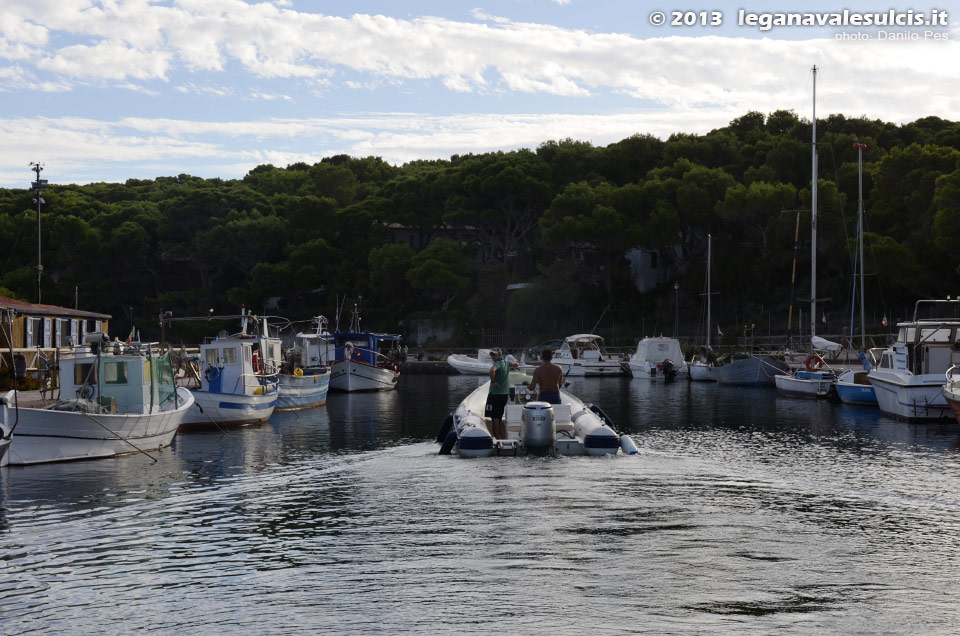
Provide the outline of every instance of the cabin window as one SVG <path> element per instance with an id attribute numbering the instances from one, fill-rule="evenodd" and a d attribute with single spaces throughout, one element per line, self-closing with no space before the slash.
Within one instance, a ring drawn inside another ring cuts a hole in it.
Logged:
<path id="1" fill-rule="evenodd" d="M 74 384 L 78 386 L 96 383 L 96 374 L 94 370 L 94 363 L 79 363 L 74 366 Z"/>
<path id="2" fill-rule="evenodd" d="M 920 338 L 921 342 L 928 343 L 951 343 L 951 329 L 947 328 L 922 328 L 921 331 Z"/>
<path id="3" fill-rule="evenodd" d="M 238 359 L 237 352 L 236 348 L 224 348 L 222 352 L 223 356 L 223 364 L 237 364 Z"/>
<path id="4" fill-rule="evenodd" d="M 243 360 L 246 365 L 252 365 L 252 349 L 249 347 L 243 347 Z M 236 362 L 236 353 L 234 349 L 234 362 Z"/>
<path id="5" fill-rule="evenodd" d="M 892 368 L 891 361 L 891 354 L 884 353 L 881 358 L 880 364 L 880 368 L 888 369 Z"/>
<path id="6" fill-rule="evenodd" d="M 104 363 L 104 380 L 106 384 L 127 384 L 127 377 L 126 362 L 117 362 L 109 361 Z"/>
<path id="7" fill-rule="evenodd" d="M 219 350 L 215 348 L 209 348 L 205 350 L 205 361 L 206 365 L 217 365 L 219 361 Z"/>

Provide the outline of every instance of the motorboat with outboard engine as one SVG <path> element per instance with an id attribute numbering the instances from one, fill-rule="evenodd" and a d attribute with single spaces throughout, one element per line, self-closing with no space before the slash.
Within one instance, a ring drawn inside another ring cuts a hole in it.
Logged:
<path id="1" fill-rule="evenodd" d="M 456 409 L 445 418 L 438 434 L 438 441 L 441 445 L 440 454 L 450 454 L 455 451 L 464 457 L 484 457 L 498 455 L 611 455 L 621 450 L 626 454 L 637 454 L 637 448 L 630 436 L 616 432 L 611 421 L 597 405 L 585 403 L 570 393 L 560 389 L 560 404 L 552 404 L 537 400 L 538 394 L 527 389 L 531 376 L 514 372 L 510 374 L 510 396 L 504 412 L 507 439 L 495 439 L 491 433 L 491 421 L 484 414 L 490 382 L 485 382 L 467 396 Z"/>

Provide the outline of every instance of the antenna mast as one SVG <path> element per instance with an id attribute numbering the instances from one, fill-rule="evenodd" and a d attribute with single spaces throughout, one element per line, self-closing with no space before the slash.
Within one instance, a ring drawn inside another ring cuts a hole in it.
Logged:
<path id="1" fill-rule="evenodd" d="M 47 180 L 40 179 L 40 173 L 43 169 L 43 164 L 40 162 L 30 162 L 31 170 L 36 173 L 36 181 L 31 184 L 33 190 L 35 195 L 33 201 L 37 206 L 37 256 L 36 279 L 36 299 L 37 304 L 41 304 L 41 281 L 43 268 L 41 260 L 41 212 L 42 206 L 45 202 L 41 195 L 41 190 L 47 187 Z"/>

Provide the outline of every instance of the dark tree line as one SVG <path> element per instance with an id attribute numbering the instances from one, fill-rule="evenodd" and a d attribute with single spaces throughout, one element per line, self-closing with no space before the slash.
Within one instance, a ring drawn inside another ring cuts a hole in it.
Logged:
<path id="1" fill-rule="evenodd" d="M 241 307 L 303 320 L 320 313 L 331 316 L 338 301 L 362 302 L 368 327 L 404 331 L 414 318 L 433 318 L 453 326 L 463 345 L 470 346 L 467 334 L 485 327 L 537 336 L 562 335 L 598 325 L 630 340 L 655 330 L 671 332 L 679 295 L 680 333 L 695 333 L 704 289 L 707 234 L 713 237 L 714 316 L 730 333 L 749 322 L 766 332 L 786 333 L 796 223 L 800 219 L 796 297 L 809 294 L 810 123 L 787 111 L 766 114 L 751 112 L 706 135 L 677 134 L 664 141 L 642 133 L 603 147 L 569 139 L 546 142 L 534 150 L 458 155 L 443 161 L 419 161 L 396 167 L 374 157 L 333 156 L 313 165 L 259 166 L 238 181 L 184 176 L 83 185 L 53 185 L 43 192 L 43 302 L 72 306 L 76 289 L 82 308 L 111 313 L 120 332 L 133 318 L 146 336 L 158 337 L 157 314 L 166 309 L 178 316 L 233 312 Z M 960 294 L 960 124 L 930 116 L 905 125 L 835 115 L 819 122 L 818 296 L 833 298 L 822 305 L 837 325 L 848 321 L 857 219 L 857 161 L 854 138 L 866 144 L 864 176 L 868 321 L 903 318 L 916 299 Z M 0 294 L 35 300 L 36 212 L 29 189 L 0 189 Z M 658 286 L 643 293 L 636 290 L 625 253 L 634 247 L 657 252 Z"/>

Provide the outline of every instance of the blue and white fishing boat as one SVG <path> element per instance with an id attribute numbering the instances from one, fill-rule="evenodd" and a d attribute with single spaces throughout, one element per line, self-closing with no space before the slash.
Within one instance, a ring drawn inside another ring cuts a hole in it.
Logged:
<path id="1" fill-rule="evenodd" d="M 349 392 L 366 391 L 383 391 L 395 389 L 400 375 L 401 353 L 399 335 L 361 331 L 359 309 L 355 304 L 352 314 L 350 331 L 342 332 L 338 330 L 331 334 L 322 334 L 316 339 L 319 364 L 330 366 L 331 371 L 330 390 Z"/>
<path id="2" fill-rule="evenodd" d="M 455 451 L 462 457 L 514 456 L 519 455 L 615 455 L 622 449 L 625 454 L 637 454 L 637 447 L 630 436 L 615 432 L 612 423 L 599 407 L 585 403 L 571 393 L 560 389 L 560 405 L 537 401 L 537 394 L 526 389 L 532 376 L 515 372 L 510 372 L 510 398 L 504 412 L 507 439 L 495 439 L 491 433 L 491 420 L 484 415 L 490 381 L 482 384 L 465 398 L 453 413 L 449 414 L 441 425 L 437 441 L 442 444 L 440 454 L 449 454 Z"/>
<path id="3" fill-rule="evenodd" d="M 194 399 L 187 389 L 176 386 L 168 355 L 159 356 L 148 346 L 128 346 L 116 341 L 105 349 L 103 333 L 87 333 L 86 344 L 64 353 L 59 360 L 59 393 L 57 399 L 37 400 L 13 389 L 0 397 L 0 428 L 9 442 L 6 453 L 0 456 L 0 465 L 20 465 L 108 457 L 120 454 L 151 451 L 169 446 L 186 414 L 193 409 Z"/>
<path id="4" fill-rule="evenodd" d="M 276 411 L 293 411 L 317 407 L 325 404 L 329 388 L 331 373 L 330 368 L 319 363 L 321 356 L 319 351 L 321 343 L 325 343 L 323 335 L 326 331 L 326 318 L 319 316 L 314 319 L 315 329 L 314 333 L 296 333 L 294 347 L 288 351 L 285 360 L 279 359 L 279 344 L 269 343 L 271 363 L 279 370 L 279 396 Z"/>
<path id="5" fill-rule="evenodd" d="M 257 320 L 251 315 L 240 315 L 242 322 L 241 334 L 219 336 L 200 345 L 199 361 L 200 367 L 200 387 L 191 389 L 196 403 L 188 413 L 182 425 L 184 429 L 216 426 L 221 424 L 244 425 L 268 421 L 276 406 L 279 392 L 279 380 L 277 372 L 266 365 L 261 347 L 264 340 L 257 336 L 247 334 L 247 320 Z"/>

